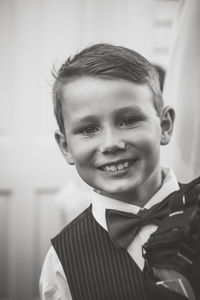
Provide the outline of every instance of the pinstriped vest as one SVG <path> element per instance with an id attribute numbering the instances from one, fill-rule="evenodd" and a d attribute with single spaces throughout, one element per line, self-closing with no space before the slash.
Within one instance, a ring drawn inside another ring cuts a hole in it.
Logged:
<path id="1" fill-rule="evenodd" d="M 73 300 L 145 300 L 146 298 L 144 291 L 144 281 L 143 274 L 126 250 L 116 248 L 110 239 L 106 230 L 99 225 L 94 218 L 90 207 L 87 209 L 71 223 L 64 228 L 52 241 L 54 247 L 60 260 L 67 278 L 70 290 Z"/>

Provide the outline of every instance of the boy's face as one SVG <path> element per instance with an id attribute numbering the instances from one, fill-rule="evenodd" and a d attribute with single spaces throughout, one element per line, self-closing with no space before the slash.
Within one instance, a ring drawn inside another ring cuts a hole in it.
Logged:
<path id="1" fill-rule="evenodd" d="M 145 201 L 146 198 L 152 196 L 159 187 L 161 183 L 160 148 L 160 144 L 162 140 L 163 129 L 160 120 L 154 107 L 150 90 L 147 86 L 138 85 L 124 80 L 117 80 L 103 79 L 91 77 L 83 77 L 62 86 L 63 113 L 66 136 L 66 141 L 64 136 L 60 135 L 59 142 L 61 149 L 69 164 L 74 163 L 79 174 L 86 183 L 110 197 L 120 200 L 137 204 Z"/>

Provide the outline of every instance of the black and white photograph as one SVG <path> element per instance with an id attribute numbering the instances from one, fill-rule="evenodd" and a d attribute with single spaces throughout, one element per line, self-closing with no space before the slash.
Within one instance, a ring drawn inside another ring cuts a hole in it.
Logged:
<path id="1" fill-rule="evenodd" d="M 200 98 L 199 94 L 200 78 L 200 0 L 0 0 L 0 210 L 0 300 L 200 300 Z"/>

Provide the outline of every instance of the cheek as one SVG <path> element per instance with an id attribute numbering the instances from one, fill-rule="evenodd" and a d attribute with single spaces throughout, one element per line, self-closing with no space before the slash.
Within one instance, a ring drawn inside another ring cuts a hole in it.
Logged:
<path id="1" fill-rule="evenodd" d="M 88 141 L 85 141 L 81 139 L 77 139 L 79 140 L 74 140 L 70 145 L 70 151 L 73 157 L 74 161 L 77 166 L 85 166 L 89 164 L 93 159 L 94 153 L 94 145 Z"/>
<path id="2" fill-rule="evenodd" d="M 144 156 L 150 159 L 158 157 L 159 159 L 160 145 L 159 135 L 156 133 L 152 135 L 151 132 L 149 133 L 141 134 L 140 139 L 138 142 L 141 153 L 143 153 Z"/>

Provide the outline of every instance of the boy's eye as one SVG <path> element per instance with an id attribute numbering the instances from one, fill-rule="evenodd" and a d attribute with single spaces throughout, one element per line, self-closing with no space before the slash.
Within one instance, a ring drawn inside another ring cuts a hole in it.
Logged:
<path id="1" fill-rule="evenodd" d="M 99 129 L 97 127 L 93 126 L 89 126 L 85 128 L 80 131 L 81 134 L 90 135 L 95 133 L 99 131 Z"/>
<path id="2" fill-rule="evenodd" d="M 131 126 L 135 124 L 136 122 L 136 120 L 135 119 L 130 117 L 131 118 L 126 118 L 124 119 L 120 122 L 120 126 Z"/>

